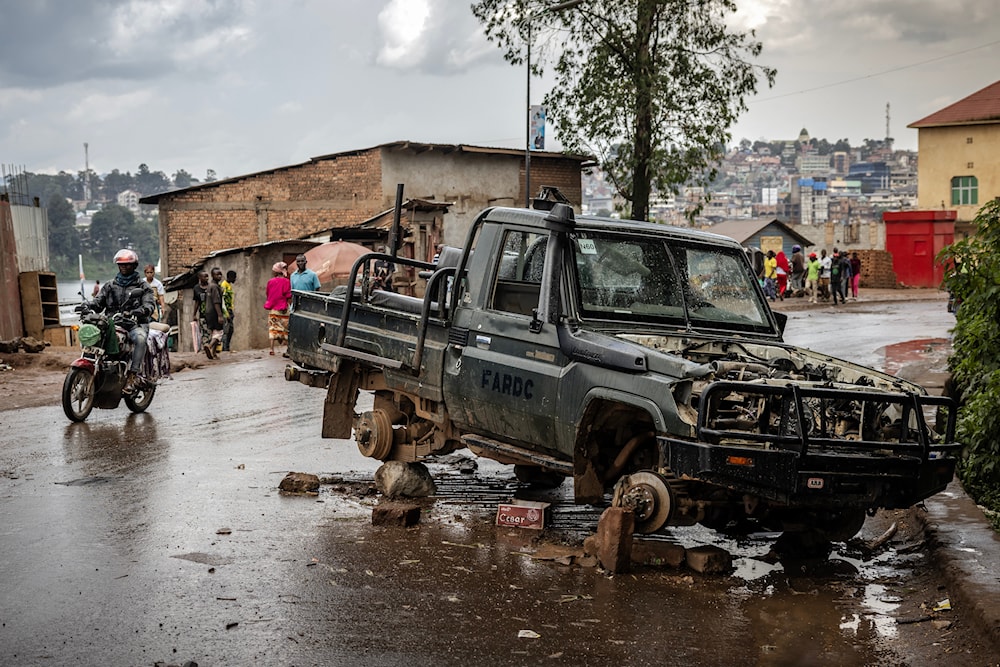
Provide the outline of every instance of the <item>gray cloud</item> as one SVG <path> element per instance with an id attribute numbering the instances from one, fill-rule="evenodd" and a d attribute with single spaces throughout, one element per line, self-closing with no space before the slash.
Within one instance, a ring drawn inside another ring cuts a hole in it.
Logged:
<path id="1" fill-rule="evenodd" d="M 0 42 L 0 162 L 23 165 L 30 171 L 82 170 L 82 142 L 89 142 L 91 166 L 103 173 L 113 168 L 134 171 L 140 162 L 171 174 L 181 167 L 200 177 L 211 167 L 221 176 L 235 176 L 327 154 L 402 139 L 518 147 L 524 143 L 524 70 L 504 63 L 499 49 L 481 37 L 467 0 L 404 0 L 407 5 L 426 6 L 425 18 L 405 18 L 391 30 L 378 17 L 393 8 L 393 0 L 0 0 L 5 35 Z M 761 91 L 733 131 L 734 138 L 793 138 L 803 126 L 816 137 L 861 139 L 885 136 L 885 104 L 892 103 L 893 133 L 899 146 L 916 148 L 916 133 L 904 126 L 995 81 L 1000 46 L 952 55 L 1000 37 L 1000 13 L 991 11 L 995 0 L 839 0 L 738 0 L 741 10 L 748 7 L 765 48 L 759 62 L 779 68 L 776 88 Z M 552 83 L 552 77 L 537 77 L 531 85 L 536 103 Z"/>
<path id="2" fill-rule="evenodd" d="M 2 10 L 5 29 L 0 45 L 0 86 L 39 89 L 92 79 L 150 80 L 179 69 L 203 67 L 206 61 L 192 60 L 189 55 L 217 56 L 229 49 L 247 32 L 239 26 L 246 20 L 250 5 L 239 0 L 182 0 L 168 4 L 150 0 L 121 0 L 69 2 L 23 2 L 19 0 L 4 0 Z"/>

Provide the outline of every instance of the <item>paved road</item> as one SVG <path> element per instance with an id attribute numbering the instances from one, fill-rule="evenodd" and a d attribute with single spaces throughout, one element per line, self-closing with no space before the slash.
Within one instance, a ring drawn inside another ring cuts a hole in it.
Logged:
<path id="1" fill-rule="evenodd" d="M 436 465 L 442 497 L 428 502 L 422 526 L 405 531 L 370 526 L 374 497 L 366 494 L 376 466 L 349 442 L 318 439 L 322 391 L 282 381 L 282 360 L 263 356 L 253 361 L 182 372 L 161 388 L 148 415 L 129 415 L 125 410 L 95 411 L 86 424 L 67 424 L 58 405 L 0 413 L 0 582 L 0 665 L 148 665 L 196 660 L 201 665 L 327 665 L 612 664 L 759 665 L 988 664 L 990 655 L 958 610 L 944 617 L 952 626 L 895 622 L 916 619 L 947 596 L 946 586 L 931 570 L 918 528 L 905 514 L 875 517 L 862 534 L 873 539 L 894 519 L 902 529 L 892 548 L 873 558 L 841 546 L 829 561 L 787 568 L 762 562 L 773 535 L 732 542 L 699 527 L 675 530 L 670 538 L 685 545 L 714 542 L 734 551 L 739 569 L 733 577 L 704 577 L 673 570 L 651 570 L 610 578 L 595 570 L 531 559 L 539 545 L 534 534 L 491 526 L 494 505 L 517 491 L 508 468 L 485 461 L 471 477 Z M 890 364 L 884 346 L 947 335 L 947 320 L 917 304 L 857 311 L 791 313 L 787 339 L 839 356 Z M 560 504 L 552 539 L 578 540 L 596 520 L 598 510 L 568 506 L 568 484 L 546 497 Z M 342 481 L 325 485 L 318 497 L 282 497 L 275 488 L 289 469 L 338 476 Z M 520 638 L 521 629 L 539 636 Z"/>

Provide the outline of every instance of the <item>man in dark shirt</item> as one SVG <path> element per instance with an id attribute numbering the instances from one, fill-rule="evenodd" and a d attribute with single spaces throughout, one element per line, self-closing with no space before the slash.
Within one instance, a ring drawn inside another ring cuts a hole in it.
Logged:
<path id="1" fill-rule="evenodd" d="M 205 322 L 210 332 L 206 353 L 209 359 L 216 359 L 222 351 L 222 338 L 226 319 L 223 304 L 221 284 L 224 275 L 219 267 L 213 267 L 211 271 L 211 282 L 205 286 Z"/>
<path id="2" fill-rule="evenodd" d="M 791 258 L 791 286 L 793 294 L 798 291 L 803 289 L 804 285 L 805 269 L 805 258 L 800 245 L 794 245 L 792 249 L 793 251 Z"/>

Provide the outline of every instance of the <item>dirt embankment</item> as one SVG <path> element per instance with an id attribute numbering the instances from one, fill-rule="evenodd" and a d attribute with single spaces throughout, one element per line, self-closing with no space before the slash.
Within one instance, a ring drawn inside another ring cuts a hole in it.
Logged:
<path id="1" fill-rule="evenodd" d="M 37 353 L 0 353 L 0 411 L 48 405 L 58 405 L 61 399 L 60 394 L 67 370 L 72 362 L 80 356 L 80 349 L 72 347 L 48 346 L 44 351 Z M 204 355 L 191 352 L 171 354 L 171 373 L 177 373 L 188 369 L 260 358 L 268 352 L 262 350 L 249 350 L 223 353 L 222 360 L 210 361 Z"/>

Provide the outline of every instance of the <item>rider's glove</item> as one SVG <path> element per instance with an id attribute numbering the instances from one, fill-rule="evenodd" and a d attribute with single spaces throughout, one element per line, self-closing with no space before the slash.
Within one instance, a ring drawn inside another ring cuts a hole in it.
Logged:
<path id="1" fill-rule="evenodd" d="M 146 314 L 143 308 L 139 308 L 131 311 L 130 316 L 134 319 L 140 319 L 145 317 Z"/>

